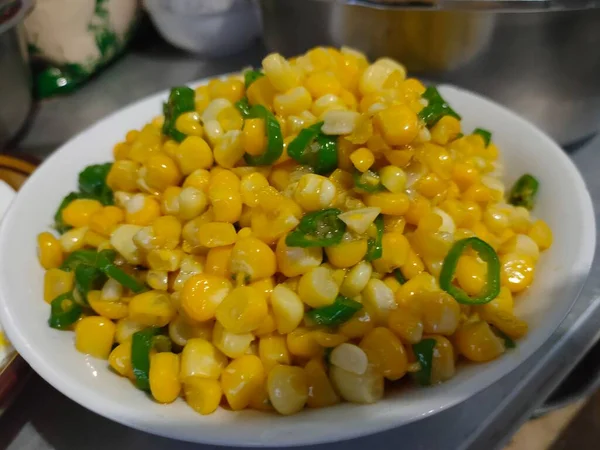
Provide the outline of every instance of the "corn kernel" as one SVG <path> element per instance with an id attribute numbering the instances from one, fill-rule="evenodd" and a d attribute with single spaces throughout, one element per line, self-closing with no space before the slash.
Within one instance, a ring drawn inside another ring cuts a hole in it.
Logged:
<path id="1" fill-rule="evenodd" d="M 286 339 L 284 336 L 273 334 L 273 335 L 261 337 L 259 343 L 259 355 L 266 371 L 269 371 L 278 364 L 291 365 L 291 357 L 286 344 Z"/>
<path id="2" fill-rule="evenodd" d="M 418 343 L 422 339 L 423 333 L 423 324 L 419 316 L 421 316 L 413 310 L 403 307 L 399 307 L 391 312 L 388 319 L 388 327 L 402 340 L 407 343 L 412 344 Z"/>
<path id="3" fill-rule="evenodd" d="M 187 315 L 191 318 L 201 322 L 214 318 L 217 308 L 228 294 L 231 289 L 231 283 L 226 279 L 222 277 L 205 273 L 200 273 L 192 276 L 184 282 L 181 294 L 181 306 Z"/>
<path id="4" fill-rule="evenodd" d="M 150 390 L 154 399 L 160 403 L 171 403 L 177 399 L 181 390 L 181 384 L 179 380 L 180 363 L 178 355 L 170 352 L 162 352 L 151 355 L 150 363 L 149 378 Z"/>
<path id="5" fill-rule="evenodd" d="M 174 317 L 176 313 L 175 309 L 169 297 L 165 292 L 159 291 L 150 291 L 134 296 L 129 303 L 129 317 L 134 320 L 147 326 L 153 326 L 162 327 L 167 325 Z"/>
<path id="6" fill-rule="evenodd" d="M 387 323 L 388 317 L 391 311 L 397 307 L 392 290 L 382 281 L 377 279 L 372 278 L 367 284 L 365 288 L 362 292 L 364 303 L 371 308 L 375 315 L 375 319 L 381 323 Z"/>
<path id="7" fill-rule="evenodd" d="M 84 227 L 89 225 L 90 217 L 103 208 L 102 204 L 99 201 L 90 199 L 75 199 L 65 207 L 62 213 L 62 218 L 65 223 L 73 227 Z"/>
<path id="8" fill-rule="evenodd" d="M 343 399 L 351 402 L 368 404 L 377 402 L 383 397 L 384 389 L 384 376 L 378 372 L 373 365 L 369 365 L 363 374 L 357 374 L 346 370 L 333 364 L 330 368 L 330 378 L 334 387 Z"/>
<path id="9" fill-rule="evenodd" d="M 222 324 L 225 329 L 234 333 L 246 333 L 257 329 L 268 314 L 268 308 L 266 299 L 263 293 L 254 288 L 247 286 L 242 286 L 234 289 L 228 294 L 218 306 L 215 314 L 218 321 Z"/>
<path id="10" fill-rule="evenodd" d="M 536 220 L 531 226 L 528 233 L 529 237 L 533 239 L 536 243 L 541 251 L 548 249 L 552 245 L 553 239 L 552 232 L 549 226 L 542 220 Z"/>
<path id="11" fill-rule="evenodd" d="M 381 192 L 380 193 L 370 194 L 365 196 L 365 202 L 367 206 L 380 208 L 382 214 L 391 215 L 404 215 L 409 210 L 410 202 L 409 197 L 403 193 Z"/>
<path id="12" fill-rule="evenodd" d="M 393 381 L 401 378 L 406 374 L 408 363 L 406 352 L 402 343 L 388 328 L 383 327 L 379 327 L 374 329 L 364 336 L 359 345 L 360 348 L 366 353 L 369 363 L 373 364 L 376 370 L 378 371 L 386 378 Z"/>
<path id="13" fill-rule="evenodd" d="M 314 211 L 326 208 L 331 205 L 336 193 L 336 189 L 333 183 L 325 177 L 314 174 L 308 174 L 301 177 L 294 191 L 294 199 L 305 211 Z"/>
<path id="14" fill-rule="evenodd" d="M 103 317 L 95 316 L 85 317 L 76 323 L 75 330 L 75 345 L 77 350 L 96 358 L 104 359 L 108 359 L 114 341 L 115 331 L 115 325 L 111 320 Z"/>
<path id="15" fill-rule="evenodd" d="M 254 394 L 263 386 L 266 376 L 263 366 L 260 359 L 253 355 L 244 355 L 233 360 L 223 371 L 221 382 L 222 389 L 232 410 L 240 410 L 246 408 L 249 404 Z"/>
<path id="16" fill-rule="evenodd" d="M 120 191 L 133 192 L 137 191 L 137 185 L 138 171 L 140 164 L 134 161 L 126 160 L 118 160 L 113 163 L 106 179 L 106 184 L 114 191 Z"/>
<path id="17" fill-rule="evenodd" d="M 535 262 L 531 257 L 523 254 L 509 253 L 500 257 L 501 269 L 501 281 L 502 285 L 508 287 L 512 293 L 520 292 L 530 286 L 533 281 L 535 268 Z"/>
<path id="18" fill-rule="evenodd" d="M 52 269 L 57 268 L 63 263 L 63 255 L 60 243 L 50 232 L 44 232 L 39 234 L 37 238 L 38 244 L 38 255 L 40 263 L 44 269 Z"/>
<path id="19" fill-rule="evenodd" d="M 273 406 L 280 414 L 287 415 L 300 411 L 304 406 L 308 398 L 308 381 L 307 376 L 303 368 L 295 366 L 277 365 L 269 372 L 267 386 L 270 401 Z"/>
<path id="20" fill-rule="evenodd" d="M 301 83 L 297 73 L 293 69 L 289 62 L 282 56 L 276 53 L 272 53 L 263 59 L 262 64 L 266 76 L 275 88 L 280 92 L 285 92 L 299 85 Z"/>
<path id="21" fill-rule="evenodd" d="M 212 341 L 215 346 L 216 347 L 227 356 L 231 358 L 238 358 L 245 354 L 254 339 L 254 335 L 251 333 L 244 333 L 238 334 L 228 331 L 218 322 L 216 322 L 212 334 Z"/>
<path id="22" fill-rule="evenodd" d="M 301 277 L 298 285 L 298 294 L 301 300 L 308 305 L 314 308 L 325 306 L 332 304 L 337 296 L 339 291 L 339 287 L 333 278 L 333 274 L 331 270 L 321 266 L 310 270 Z"/>
<path id="23" fill-rule="evenodd" d="M 471 361 L 480 362 L 484 362 L 492 360 L 504 353 L 505 349 L 504 345 L 501 339 L 495 335 L 487 323 L 482 321 L 468 322 L 462 325 L 457 331 L 455 337 L 456 348 L 461 354 Z"/>
<path id="24" fill-rule="evenodd" d="M 197 412 L 203 415 L 207 415 L 213 413 L 218 407 L 221 402 L 222 394 L 221 384 L 216 380 L 212 379 L 207 379 L 196 377 L 191 377 L 184 382 L 184 396 L 187 403 L 191 407 Z"/>
<path id="25" fill-rule="evenodd" d="M 183 175 L 191 175 L 195 170 L 202 169 L 207 169 L 211 167 L 213 163 L 213 155 L 209 146 L 205 140 L 198 136 L 188 136 L 180 144 L 175 154 L 175 158 Z"/>
<path id="26" fill-rule="evenodd" d="M 201 338 L 192 338 L 187 341 L 181 353 L 180 380 L 186 384 L 190 378 L 203 378 L 217 380 L 221 375 L 221 373 L 227 364 L 227 357 L 220 352 L 215 346 L 206 340 Z"/>
<path id="27" fill-rule="evenodd" d="M 368 244 L 366 239 L 358 239 L 356 240 L 344 240 L 338 245 L 326 247 L 325 250 L 329 263 L 333 266 L 339 268 L 346 268 L 351 267 L 359 263 L 364 257 L 367 251 Z"/>
<path id="28" fill-rule="evenodd" d="M 304 369 L 307 377 L 308 387 L 308 393 L 307 406 L 311 408 L 317 408 L 331 406 L 340 402 L 340 398 L 333 388 L 321 361 L 313 357 L 306 365 Z"/>
<path id="29" fill-rule="evenodd" d="M 247 277 L 252 281 L 269 277 L 275 274 L 276 270 L 276 259 L 275 254 L 271 248 L 259 239 L 251 236 L 246 238 L 239 239 L 235 244 L 231 253 L 230 268 L 230 272 L 235 275 L 242 274 Z"/>
<path id="30" fill-rule="evenodd" d="M 133 378 L 134 376 L 131 361 L 131 339 L 125 341 L 114 348 L 111 352 L 108 359 L 110 367 L 118 374 L 124 377 Z"/>
<path id="31" fill-rule="evenodd" d="M 304 315 L 304 306 L 298 295 L 288 287 L 282 284 L 278 284 L 273 290 L 271 297 L 271 304 L 278 332 L 281 334 L 285 334 L 289 333 L 298 327 L 302 320 Z"/>

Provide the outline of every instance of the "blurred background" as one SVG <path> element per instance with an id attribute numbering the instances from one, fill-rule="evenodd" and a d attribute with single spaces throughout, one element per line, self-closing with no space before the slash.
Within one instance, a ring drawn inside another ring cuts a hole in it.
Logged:
<path id="1" fill-rule="evenodd" d="M 16 189 L 33 167 L 74 135 L 127 104 L 168 87 L 257 65 L 269 50 L 292 56 L 315 46 L 349 46 L 365 52 L 369 57 L 390 56 L 404 64 L 410 73 L 433 83 L 450 83 L 481 93 L 518 112 L 544 130 L 570 153 L 584 174 L 592 172 L 600 140 L 595 138 L 600 123 L 600 0 L 132 0 L 0 0 L 0 176 Z M 498 420 L 486 430 L 488 442 L 505 443 L 526 418 L 535 417 L 517 435 L 510 449 L 595 448 L 600 434 L 600 396 L 594 393 L 600 384 L 600 349 L 597 345 L 600 311 L 591 295 L 555 345 L 562 350 L 563 360 L 535 362 L 535 369 L 548 376 L 527 402 L 505 404 L 502 394 L 493 400 L 502 405 Z M 79 408 L 38 379 L 0 421 L 0 448 L 14 447 L 15 431 L 31 420 L 50 421 L 51 410 L 33 410 L 39 396 L 47 395 L 61 405 L 59 410 L 72 414 Z M 24 378 L 24 364 L 15 363 L 12 372 L 0 368 L 1 398 L 8 389 L 14 394 Z M 106 423 L 107 432 L 116 432 L 118 425 Z M 30 444 L 29 448 L 53 448 Z M 0 411 L 7 405 L 0 400 Z"/>

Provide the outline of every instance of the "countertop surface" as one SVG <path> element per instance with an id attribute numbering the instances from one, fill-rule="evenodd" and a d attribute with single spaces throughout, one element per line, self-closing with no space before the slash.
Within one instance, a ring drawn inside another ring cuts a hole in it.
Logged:
<path id="1" fill-rule="evenodd" d="M 372 450 L 389 448 L 424 449 L 489 449 L 501 447 L 543 401 L 591 346 L 600 336 L 600 260 L 596 258 L 591 274 L 572 311 L 548 342 L 525 363 L 500 381 L 465 402 L 443 412 L 398 429 L 349 441 L 306 448 L 331 450 L 368 448 Z M 204 61 L 163 46 L 134 49 L 72 95 L 43 101 L 35 109 L 29 125 L 10 153 L 41 160 L 67 140 L 96 121 L 130 103 L 160 90 L 209 76 L 234 71 L 249 65 L 257 65 L 266 51 L 258 44 L 239 55 L 215 61 Z M 165 439 L 131 429 L 94 414 L 63 396 L 35 375 L 16 402 L 0 419 L 0 448 L 12 450 L 46 450 L 126 448 L 133 450 L 200 450 L 220 447 L 197 445 Z M 597 212 L 600 208 L 600 137 L 570 154 L 584 176 L 596 207 Z"/>

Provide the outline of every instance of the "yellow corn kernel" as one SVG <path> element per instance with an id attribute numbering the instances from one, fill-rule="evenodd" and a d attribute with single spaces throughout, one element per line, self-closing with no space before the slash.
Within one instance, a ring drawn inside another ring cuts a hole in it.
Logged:
<path id="1" fill-rule="evenodd" d="M 218 322 L 216 322 L 212 334 L 212 341 L 215 346 L 216 347 L 227 356 L 231 358 L 237 358 L 245 354 L 254 339 L 254 335 L 251 333 L 244 333 L 238 334 L 228 331 Z"/>
<path id="2" fill-rule="evenodd" d="M 213 152 L 216 163 L 225 168 L 232 168 L 240 161 L 244 154 L 244 151 L 242 139 L 242 132 L 239 130 L 230 130 L 225 132 L 222 138 L 214 145 Z"/>
<path id="3" fill-rule="evenodd" d="M 530 286 L 533 281 L 535 268 L 535 261 L 529 256 L 524 254 L 510 253 L 500 257 L 501 269 L 501 281 L 502 285 L 507 287 L 513 293 L 520 292 Z"/>
<path id="4" fill-rule="evenodd" d="M 275 209 L 269 210 L 262 206 L 254 209 L 251 215 L 251 227 L 253 236 L 268 244 L 273 244 L 281 237 L 292 230 L 298 225 L 301 214 L 301 210 L 296 203 L 282 196 L 281 197 L 281 203 Z"/>
<path id="5" fill-rule="evenodd" d="M 171 186 L 164 191 L 161 196 L 161 212 L 166 215 L 170 215 L 177 216 L 179 213 L 179 200 L 182 189 L 179 187 Z"/>
<path id="6" fill-rule="evenodd" d="M 75 327 L 75 344 L 76 348 L 79 352 L 84 353 L 96 358 L 104 359 L 108 359 L 114 341 L 115 331 L 115 325 L 111 320 L 103 317 L 94 316 L 85 317 L 78 321 Z"/>
<path id="7" fill-rule="evenodd" d="M 387 323 L 388 317 L 391 311 L 397 307 L 392 290 L 382 281 L 378 279 L 373 278 L 370 279 L 362 293 L 364 304 L 369 306 L 371 312 L 373 312 L 375 320 L 380 323 Z"/>
<path id="8" fill-rule="evenodd" d="M 233 103 L 241 99 L 244 94 L 244 83 L 238 79 L 232 77 L 226 80 L 214 79 L 209 82 L 207 87 L 211 98 L 224 98 Z"/>
<path id="9" fill-rule="evenodd" d="M 477 311 L 479 312 L 481 319 L 487 322 L 495 327 L 508 336 L 514 339 L 518 339 L 524 337 L 528 331 L 528 324 L 517 317 L 510 311 L 496 307 L 490 307 L 486 308 L 478 308 Z M 490 305 L 489 304 L 483 305 L 484 306 Z"/>
<path id="10" fill-rule="evenodd" d="M 486 263 L 471 255 L 464 254 L 460 257 L 455 271 L 456 279 L 460 287 L 471 296 L 474 296 L 480 294 L 484 288 L 487 282 L 487 267 Z"/>
<path id="11" fill-rule="evenodd" d="M 233 244 L 236 240 L 237 236 L 235 228 L 231 223 L 223 222 L 209 222 L 199 226 L 198 229 L 199 244 L 205 247 L 210 248 L 225 246 Z"/>
<path id="12" fill-rule="evenodd" d="M 427 198 L 432 198 L 436 196 L 444 193 L 447 188 L 447 183 L 443 180 L 435 173 L 429 173 L 419 179 L 416 184 L 416 189 L 419 193 Z"/>
<path id="13" fill-rule="evenodd" d="M 310 108 L 312 101 L 309 91 L 304 86 L 298 86 L 289 90 L 282 94 L 275 95 L 273 101 L 273 106 L 276 113 L 280 116 L 296 115 Z"/>
<path id="14" fill-rule="evenodd" d="M 148 157 L 160 151 L 162 142 L 162 137 L 161 128 L 150 124 L 146 124 L 136 137 L 135 141 L 131 143 L 131 147 L 128 155 L 128 159 L 135 161 L 143 164 Z"/>
<path id="15" fill-rule="evenodd" d="M 116 162 L 117 161 L 121 160 L 125 160 L 128 158 L 131 147 L 129 144 L 136 140 L 135 139 L 130 142 L 120 142 L 116 144 L 113 148 L 113 156 Z M 136 130 L 131 130 L 134 131 L 138 131 Z"/>
<path id="16" fill-rule="evenodd" d="M 425 269 L 424 265 L 421 259 L 413 249 L 411 248 L 408 253 L 407 258 L 404 264 L 400 268 L 401 271 L 405 278 L 409 280 L 415 277 L 419 274 L 423 272 Z"/>
<path id="17" fill-rule="evenodd" d="M 401 284 L 396 278 L 394 275 L 387 275 L 389 276 L 385 276 L 382 280 L 392 291 L 395 294 L 398 290 L 400 288 Z"/>
<path id="18" fill-rule="evenodd" d="M 109 237 L 116 227 L 116 226 L 124 221 L 125 215 L 122 209 L 115 206 L 105 206 L 99 211 L 98 211 L 91 216 L 89 222 L 89 229 L 94 232 L 106 237 Z"/>
<path id="19" fill-rule="evenodd" d="M 108 301 L 101 298 L 101 291 L 97 290 L 88 292 L 87 299 L 89 305 L 98 315 L 111 320 L 115 320 L 122 319 L 128 316 L 128 304 L 120 301 Z"/>
<path id="20" fill-rule="evenodd" d="M 161 352 L 152 355 L 150 360 L 149 381 L 151 393 L 155 400 L 161 403 L 171 403 L 177 399 L 181 390 L 181 384 L 179 380 L 180 364 L 179 359 L 179 355 L 169 352 Z"/>
<path id="21" fill-rule="evenodd" d="M 184 314 L 178 314 L 169 324 L 168 328 L 169 336 L 174 343 L 182 347 L 185 346 L 188 340 L 195 338 L 201 338 L 208 341 L 212 340 L 214 321 L 197 322 L 185 317 Z"/>
<path id="22" fill-rule="evenodd" d="M 153 290 L 134 296 L 129 303 L 129 317 L 133 320 L 148 326 L 153 326 L 162 327 L 167 325 L 175 316 L 176 312 L 175 308 L 171 302 L 169 295 L 161 291 Z"/>
<path id="23" fill-rule="evenodd" d="M 125 222 L 129 224 L 144 226 L 149 225 L 160 216 L 160 205 L 157 200 L 149 196 L 142 194 L 135 194 L 127 203 L 125 209 Z"/>
<path id="24" fill-rule="evenodd" d="M 452 335 L 456 330 L 458 326 L 460 317 L 460 307 L 456 300 L 448 294 L 441 291 L 435 292 L 423 292 L 414 300 L 418 302 L 423 324 L 423 329 L 425 333 L 445 335 Z"/>
<path id="25" fill-rule="evenodd" d="M 218 407 L 221 401 L 222 395 L 222 391 L 220 382 L 214 379 L 208 379 L 196 377 L 191 377 L 184 381 L 183 387 L 185 399 L 189 406 L 193 408 L 197 412 L 203 415 L 207 415 L 213 413 Z"/>
<path id="26" fill-rule="evenodd" d="M 461 191 L 462 192 L 466 191 L 470 186 L 477 184 L 480 180 L 480 176 L 479 172 L 473 165 L 463 162 L 456 162 L 453 167 L 452 172 L 451 178 L 458 186 Z"/>
<path id="27" fill-rule="evenodd" d="M 389 165 L 382 168 L 379 172 L 381 184 L 391 192 L 394 193 L 399 193 L 404 192 L 407 178 L 405 172 L 399 167 L 393 165 Z"/>
<path id="28" fill-rule="evenodd" d="M 199 119 L 201 119 L 200 114 L 196 111 L 190 111 L 182 113 L 178 116 L 175 122 L 175 128 L 181 133 L 187 136 L 194 136 L 203 137 L 203 129 Z"/>
<path id="29" fill-rule="evenodd" d="M 333 388 L 333 387 L 328 377 L 322 362 L 321 359 L 313 358 L 305 365 L 304 369 L 307 377 L 308 389 L 308 393 L 307 406 L 311 408 L 317 408 L 331 406 L 340 402 L 340 398 Z"/>
<path id="30" fill-rule="evenodd" d="M 198 113 L 202 113 L 206 108 L 210 102 L 210 98 L 211 98 L 209 89 L 207 85 L 202 85 L 195 88 L 195 109 Z"/>
<path id="31" fill-rule="evenodd" d="M 292 414 L 301 410 L 304 406 L 308 398 L 308 378 L 303 368 L 294 366 L 276 365 L 270 372 L 268 376 L 267 387 L 271 403 L 277 412 L 284 415 Z"/>
<path id="32" fill-rule="evenodd" d="M 182 189 L 178 194 L 177 205 L 173 212 L 178 215 L 181 220 L 190 220 L 200 215 L 205 212 L 208 205 L 208 200 L 206 194 L 196 187 L 189 186 Z"/>
<path id="33" fill-rule="evenodd" d="M 410 344 L 414 344 L 420 341 L 423 335 L 423 323 L 416 312 L 400 305 L 398 308 L 390 312 L 388 320 L 388 327 L 403 341 Z"/>
<path id="34" fill-rule="evenodd" d="M 400 287 L 400 288 L 395 294 L 395 298 L 398 305 L 402 305 L 414 310 L 418 310 L 418 297 L 424 293 L 438 290 L 435 278 L 430 274 L 426 272 L 423 272 L 410 279 Z"/>
<path id="35" fill-rule="evenodd" d="M 375 161 L 375 158 L 373 154 L 369 149 L 365 147 L 361 147 L 350 154 L 350 159 L 352 163 L 357 170 L 361 172 L 365 172 L 372 166 Z"/>
<path id="36" fill-rule="evenodd" d="M 118 160 L 113 163 L 106 179 L 107 185 L 114 191 L 136 192 L 138 189 L 137 185 L 138 171 L 140 164 L 134 161 L 128 160 Z"/>
<path id="37" fill-rule="evenodd" d="M 273 408 L 270 402 L 268 394 L 266 387 L 266 380 L 254 393 L 250 401 L 249 407 L 256 410 L 263 411 L 273 411 Z"/>
<path id="38" fill-rule="evenodd" d="M 441 118 L 430 130 L 431 134 L 431 140 L 437 144 L 441 145 L 445 145 L 449 142 L 453 140 L 457 137 L 461 130 L 460 121 L 454 117 L 447 115 Z"/>
<path id="39" fill-rule="evenodd" d="M 552 245 L 553 239 L 552 231 L 551 230 L 547 223 L 542 220 L 536 220 L 531 226 L 528 233 L 528 236 L 535 241 L 541 251 L 548 249 Z"/>
<path id="40" fill-rule="evenodd" d="M 242 142 L 244 151 L 250 155 L 257 156 L 264 153 L 267 143 L 265 127 L 265 123 L 263 119 L 257 118 L 251 118 L 244 121 Z"/>
<path id="41" fill-rule="evenodd" d="M 345 296 L 349 297 L 353 297 L 359 294 L 366 286 L 372 274 L 372 267 L 370 263 L 366 261 L 361 261 L 353 267 L 352 267 L 345 277 L 341 286 L 340 287 L 340 293 Z"/>
<path id="42" fill-rule="evenodd" d="M 208 197 L 213 209 L 215 221 L 227 222 L 234 223 L 238 221 L 241 215 L 242 203 L 240 192 L 240 180 L 234 173 L 228 170 L 222 170 L 212 176 L 209 186 Z"/>
<path id="43" fill-rule="evenodd" d="M 367 239 L 359 239 L 357 240 L 344 240 L 339 244 L 334 246 L 326 247 L 325 250 L 329 263 L 335 267 L 340 268 L 346 268 L 351 267 L 359 263 L 364 257 L 367 251 Z"/>
<path id="44" fill-rule="evenodd" d="M 341 92 L 341 85 L 337 78 L 331 72 L 316 72 L 308 76 L 304 83 L 313 98 L 318 98 L 324 95 L 330 94 L 337 95 Z"/>
<path id="45" fill-rule="evenodd" d="M 365 202 L 367 206 L 380 208 L 382 214 L 395 216 L 398 215 L 404 215 L 409 210 L 410 202 L 409 197 L 403 193 L 381 192 L 380 193 L 370 194 L 365 196 Z"/>
<path id="46" fill-rule="evenodd" d="M 90 247 L 97 248 L 104 244 L 108 242 L 106 237 L 92 231 L 88 229 L 84 236 L 84 245 Z"/>
<path id="47" fill-rule="evenodd" d="M 90 199 L 78 199 L 71 201 L 62 212 L 62 218 L 65 223 L 73 227 L 83 227 L 88 226 L 91 216 L 95 213 L 102 210 L 103 206 L 99 201 Z"/>
<path id="48" fill-rule="evenodd" d="M 332 271 L 325 267 L 319 266 L 302 275 L 298 285 L 298 295 L 303 302 L 313 308 L 317 308 L 329 305 L 333 303 L 339 292 L 339 288 L 333 277 Z"/>
<path id="49" fill-rule="evenodd" d="M 273 334 L 274 335 L 264 336 L 259 339 L 259 356 L 266 371 L 269 371 L 278 364 L 291 365 L 291 357 L 286 344 L 286 339 L 283 335 Z"/>
<path id="50" fill-rule="evenodd" d="M 139 172 L 138 172 L 145 182 L 147 186 L 157 191 L 161 192 L 170 186 L 175 186 L 179 184 L 182 178 L 182 176 L 176 163 L 167 155 L 160 153 L 149 157 Z"/>
<path id="51" fill-rule="evenodd" d="M 409 208 L 404 216 L 406 220 L 407 224 L 414 225 L 418 225 L 422 218 L 429 214 L 431 210 L 431 204 L 427 199 L 422 196 L 418 196 L 410 202 Z"/>
<path id="52" fill-rule="evenodd" d="M 60 243 L 50 232 L 44 232 L 39 234 L 37 238 L 38 244 L 38 256 L 40 263 L 44 269 L 52 269 L 57 268 L 63 263 L 63 255 Z"/>
<path id="53" fill-rule="evenodd" d="M 158 270 L 149 270 L 146 274 L 146 282 L 151 288 L 155 290 L 166 291 L 168 290 L 168 274 L 166 271 Z"/>
<path id="54" fill-rule="evenodd" d="M 207 194 L 210 180 L 210 172 L 205 169 L 197 169 L 190 174 L 186 177 L 183 183 L 183 188 L 192 187 L 197 189 Z M 165 194 L 163 192 L 163 197 Z"/>
<path id="55" fill-rule="evenodd" d="M 206 262 L 205 271 L 206 273 L 229 279 L 231 275 L 229 264 L 233 247 L 232 245 L 211 248 L 206 255 Z"/>
<path id="56" fill-rule="evenodd" d="M 242 286 L 234 289 L 228 294 L 218 306 L 215 314 L 217 319 L 226 330 L 235 333 L 246 333 L 257 329 L 268 314 L 268 308 L 266 299 L 263 293 L 252 287 L 248 286 Z"/>
<path id="57" fill-rule="evenodd" d="M 329 109 L 323 113 L 321 117 L 323 122 L 321 129 L 322 132 L 328 135 L 347 135 L 352 134 L 354 130 L 361 121 L 361 116 L 358 112 L 335 108 L 336 109 Z M 366 155 L 357 154 L 355 158 L 360 165 L 361 158 Z M 368 159 L 368 155 L 366 160 L 364 158 L 362 166 Z"/>
<path id="58" fill-rule="evenodd" d="M 222 389 L 232 410 L 240 410 L 246 408 L 257 391 L 259 391 L 264 384 L 266 376 L 261 360 L 257 356 L 251 355 L 243 355 L 233 360 L 223 371 L 221 382 Z"/>
<path id="59" fill-rule="evenodd" d="M 189 255 L 190 256 L 184 256 L 181 262 L 180 269 L 179 273 L 173 283 L 172 289 L 176 291 L 180 291 L 183 287 L 185 282 L 190 278 L 195 275 L 202 273 L 204 271 L 204 267 L 205 261 L 202 257 Z"/>
<path id="60" fill-rule="evenodd" d="M 416 138 L 419 132 L 419 123 L 417 115 L 408 107 L 404 105 L 393 105 L 376 113 L 373 119 L 374 125 L 382 134 L 385 140 L 389 145 L 398 146 L 408 145 Z"/>
<path id="61" fill-rule="evenodd" d="M 332 384 L 336 390 L 344 400 L 356 403 L 364 403 L 366 404 L 375 403 L 383 397 L 384 389 L 384 378 L 382 374 L 377 371 L 373 365 L 369 365 L 363 374 L 357 374 L 346 370 L 337 366 L 331 365 L 329 374 Z"/>
<path id="62" fill-rule="evenodd" d="M 381 258 L 375 259 L 373 262 L 373 266 L 375 270 L 381 273 L 389 273 L 405 264 L 410 250 L 410 245 L 406 237 L 400 232 L 383 233 L 382 242 L 382 249 L 383 249 Z"/>
<path id="63" fill-rule="evenodd" d="M 220 352 L 215 346 L 206 340 L 201 338 L 190 338 L 186 343 L 181 354 L 181 365 L 180 378 L 182 382 L 187 383 L 190 378 L 206 378 L 216 380 L 221 376 L 221 372 L 227 364 L 227 357 Z"/>
<path id="64" fill-rule="evenodd" d="M 384 84 L 393 71 L 384 65 L 376 64 L 372 64 L 365 69 L 360 78 L 359 87 L 360 92 L 364 95 L 380 91 L 383 89 Z"/>
<path id="65" fill-rule="evenodd" d="M 275 53 L 272 53 L 263 59 L 262 64 L 266 76 L 278 92 L 285 92 L 299 85 L 300 81 L 299 77 L 297 73 L 286 59 L 279 54 Z"/>
<path id="66" fill-rule="evenodd" d="M 213 163 L 213 155 L 211 149 L 208 144 L 203 138 L 196 136 L 187 136 L 180 145 L 179 145 L 175 154 L 175 158 L 183 175 L 191 175 L 195 170 L 202 169 L 207 169 L 211 167 Z"/>
<path id="67" fill-rule="evenodd" d="M 268 108 L 272 108 L 273 100 L 276 91 L 274 86 L 268 77 L 260 77 L 249 86 L 247 90 L 247 96 L 250 104 L 253 105 L 260 104 Z"/>
<path id="68" fill-rule="evenodd" d="M 336 193 L 336 189 L 334 185 L 328 178 L 314 174 L 306 174 L 301 177 L 294 191 L 294 200 L 306 211 L 314 211 L 326 208 L 331 205 Z"/>
<path id="69" fill-rule="evenodd" d="M 44 275 L 44 300 L 49 303 L 60 295 L 70 291 L 73 289 L 74 277 L 74 272 L 66 272 L 56 268 L 51 268 L 46 271 Z"/>
<path id="70" fill-rule="evenodd" d="M 304 315 L 304 306 L 298 295 L 288 287 L 282 284 L 278 284 L 273 290 L 271 297 L 271 304 L 278 332 L 281 334 L 285 334 L 289 333 L 298 327 L 302 320 Z"/>
<path id="71" fill-rule="evenodd" d="M 367 355 L 369 362 L 374 365 L 375 369 L 381 373 L 386 378 L 393 381 L 402 378 L 407 371 L 408 363 L 406 352 L 402 343 L 388 328 L 382 327 L 377 327 L 364 336 L 360 342 L 359 346 Z"/>
<path id="72" fill-rule="evenodd" d="M 121 376 L 130 378 L 134 378 L 131 360 L 131 339 L 129 339 L 120 344 L 112 350 L 108 358 L 109 364 L 112 369 Z"/>
<path id="73" fill-rule="evenodd" d="M 240 192 L 243 203 L 250 207 L 258 206 L 259 192 L 269 186 L 269 182 L 265 176 L 258 172 L 254 172 L 243 176 L 240 183 Z"/>
<path id="74" fill-rule="evenodd" d="M 282 236 L 277 243 L 276 251 L 277 267 L 279 271 L 289 278 L 301 275 L 320 265 L 323 259 L 322 248 L 318 247 L 311 247 L 307 248 L 297 247 L 288 247 L 285 242 L 286 236 Z"/>
<path id="75" fill-rule="evenodd" d="M 117 321 L 116 328 L 115 339 L 117 343 L 122 344 L 128 341 L 131 341 L 131 337 L 135 332 L 140 331 L 146 326 L 129 318 L 124 318 Z"/>
<path id="76" fill-rule="evenodd" d="M 495 359 L 505 352 L 505 346 L 501 339 L 494 334 L 488 323 L 481 321 L 466 322 L 457 330 L 454 339 L 455 344 L 458 351 L 469 360 L 477 362 L 485 362 Z"/>
<path id="77" fill-rule="evenodd" d="M 177 270 L 180 267 L 183 256 L 183 252 L 180 250 L 157 249 L 149 251 L 147 257 L 148 265 L 152 270 L 172 272 Z"/>
<path id="78" fill-rule="evenodd" d="M 321 355 L 322 349 L 320 345 L 315 340 L 311 330 L 303 327 L 299 327 L 285 335 L 287 347 L 291 354 L 299 357 L 310 358 L 316 356 Z"/>
<path id="79" fill-rule="evenodd" d="M 327 94 L 316 99 L 313 103 L 310 111 L 315 117 L 322 118 L 326 112 L 331 111 L 342 110 L 346 111 L 346 106 L 338 96 L 330 94 Z"/>
<path id="80" fill-rule="evenodd" d="M 436 335 L 428 336 L 428 337 L 436 341 L 433 354 L 431 376 L 431 384 L 437 384 L 447 380 L 453 377 L 455 372 L 455 363 L 456 359 L 452 343 L 445 337 Z"/>
<path id="81" fill-rule="evenodd" d="M 324 348 L 333 348 L 338 346 L 348 341 L 350 339 L 345 334 L 337 333 L 332 332 L 326 329 L 319 329 L 312 331 L 312 337 L 315 342 L 319 345 Z"/>
<path id="82" fill-rule="evenodd" d="M 84 247 L 85 243 L 85 235 L 88 231 L 88 227 L 81 227 L 79 228 L 74 228 L 62 234 L 59 239 L 61 248 L 65 253 L 70 253 L 80 249 Z"/>
<path id="83" fill-rule="evenodd" d="M 187 315 L 191 318 L 201 322 L 214 318 L 217 308 L 231 290 L 231 283 L 226 279 L 222 277 L 206 273 L 200 273 L 193 276 L 185 281 L 181 294 L 181 306 Z"/>
<path id="84" fill-rule="evenodd" d="M 242 274 L 250 279 L 248 281 L 254 281 L 274 275 L 276 270 L 276 259 L 275 254 L 271 248 L 262 241 L 252 236 L 240 239 L 235 244 L 231 253 L 230 268 L 230 272 L 234 275 Z"/>

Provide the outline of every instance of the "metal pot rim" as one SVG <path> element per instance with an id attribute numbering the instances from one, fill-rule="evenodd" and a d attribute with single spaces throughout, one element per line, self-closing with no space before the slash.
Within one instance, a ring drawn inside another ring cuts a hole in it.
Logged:
<path id="1" fill-rule="evenodd" d="M 31 10 L 33 6 L 33 0 L 15 0 L 7 3 L 5 6 L 14 5 L 18 8 L 17 12 L 12 15 L 7 19 L 3 22 L 0 21 L 0 34 L 1 34 L 10 29 L 21 22 L 24 18 Z"/>

